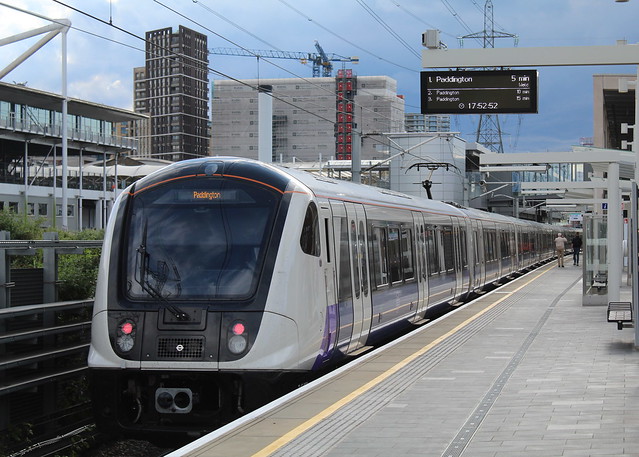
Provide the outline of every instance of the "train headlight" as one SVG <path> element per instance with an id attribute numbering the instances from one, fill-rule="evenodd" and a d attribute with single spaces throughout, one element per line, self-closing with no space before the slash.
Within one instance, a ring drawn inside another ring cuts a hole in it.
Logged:
<path id="1" fill-rule="evenodd" d="M 118 324 L 116 332 L 116 343 L 119 350 L 123 352 L 128 352 L 134 347 L 135 341 L 136 328 L 134 320 L 129 319 L 125 319 Z"/>
<path id="2" fill-rule="evenodd" d="M 185 414 L 191 412 L 193 405 L 193 392 L 188 388 L 165 388 L 161 387 L 156 390 L 155 397 L 155 407 L 157 412 L 165 413 Z"/>
<path id="3" fill-rule="evenodd" d="M 248 334 L 246 326 L 242 321 L 236 321 L 231 324 L 229 331 L 229 336 L 227 340 L 227 345 L 230 352 L 235 355 L 238 355 L 242 353 L 247 349 L 248 345 Z"/>

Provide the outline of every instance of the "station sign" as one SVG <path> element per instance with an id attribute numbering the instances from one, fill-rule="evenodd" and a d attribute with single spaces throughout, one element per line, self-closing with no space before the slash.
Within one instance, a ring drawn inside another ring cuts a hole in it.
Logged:
<path id="1" fill-rule="evenodd" d="M 500 114 L 523 113 L 537 113 L 538 87 L 538 70 L 483 70 L 463 71 L 421 71 L 421 114 Z"/>

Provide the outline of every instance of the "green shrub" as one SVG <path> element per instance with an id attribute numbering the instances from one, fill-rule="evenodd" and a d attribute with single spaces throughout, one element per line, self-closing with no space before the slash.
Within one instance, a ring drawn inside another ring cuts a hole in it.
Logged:
<path id="1" fill-rule="evenodd" d="M 83 300 L 94 296 L 99 264 L 101 249 L 95 248 L 89 248 L 84 250 L 84 254 L 80 255 L 60 255 L 58 261 L 58 279 L 61 283 L 58 290 L 58 298 L 60 301 L 75 300 Z M 104 230 L 84 230 L 80 232 L 60 232 L 59 236 L 61 240 L 102 240 L 104 235 Z"/>
<path id="2" fill-rule="evenodd" d="M 58 290 L 58 297 L 60 301 L 89 299 L 94 296 L 101 249 L 92 248 L 84 250 L 84 254 L 59 255 L 58 260 L 58 279 L 61 283 Z M 0 230 L 9 231 L 11 240 L 42 240 L 45 229 L 41 228 L 45 219 L 38 217 L 29 217 L 5 209 L 0 211 Z M 60 240 L 103 240 L 104 230 L 91 230 L 77 232 L 57 230 Z M 42 268 L 42 251 L 38 250 L 35 255 L 26 256 L 22 255 L 13 257 L 11 261 L 11 268 Z"/>
<path id="3" fill-rule="evenodd" d="M 12 210 L 4 209 L 0 210 L 0 230 L 11 232 L 11 239 L 16 240 L 37 240 L 42 239 L 43 229 L 41 227 L 45 219 L 41 217 L 29 217 L 25 215 L 18 214 Z"/>

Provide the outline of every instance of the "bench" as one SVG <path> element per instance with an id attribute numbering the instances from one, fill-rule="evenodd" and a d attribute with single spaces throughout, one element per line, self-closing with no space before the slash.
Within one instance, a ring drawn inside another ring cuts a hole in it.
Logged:
<path id="1" fill-rule="evenodd" d="M 607 274 L 603 273 L 599 273 L 594 276 L 594 277 L 592 281 L 592 287 L 597 289 L 600 290 L 605 287 L 607 287 Z"/>
<path id="2" fill-rule="evenodd" d="M 618 330 L 624 329 L 624 326 L 628 327 L 632 327 L 633 320 L 632 311 L 632 302 L 611 302 L 608 304 L 607 317 L 607 322 L 616 322 Z"/>

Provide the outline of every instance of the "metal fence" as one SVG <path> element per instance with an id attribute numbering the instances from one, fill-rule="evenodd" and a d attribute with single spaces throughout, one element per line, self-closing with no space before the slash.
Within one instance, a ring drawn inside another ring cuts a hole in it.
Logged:
<path id="1" fill-rule="evenodd" d="M 97 248 L 102 246 L 102 241 L 57 241 L 55 234 L 47 234 L 48 239 L 35 241 L 16 241 L 6 240 L 6 231 L 0 233 L 0 268 L 0 454 L 11 452 L 18 446 L 25 447 L 28 441 L 37 441 L 75 429 L 92 421 L 91 408 L 88 392 L 87 363 L 93 300 L 55 302 L 57 295 L 57 259 L 60 254 L 81 254 L 85 248 Z M 33 276 L 25 275 L 28 282 L 40 277 L 43 284 L 30 284 L 33 289 L 40 287 L 44 303 L 24 305 L 12 304 L 12 292 L 20 288 L 17 277 L 12 277 L 10 262 L 12 256 L 34 254 L 38 249 L 43 251 L 43 266 L 40 273 Z"/>

